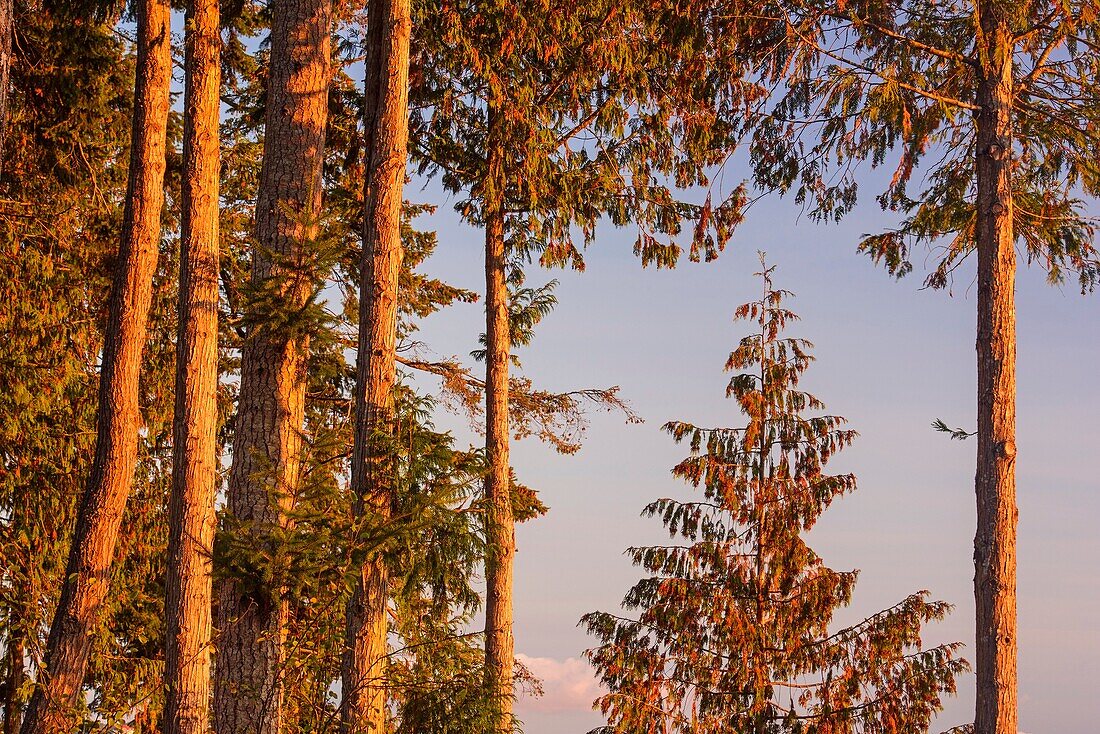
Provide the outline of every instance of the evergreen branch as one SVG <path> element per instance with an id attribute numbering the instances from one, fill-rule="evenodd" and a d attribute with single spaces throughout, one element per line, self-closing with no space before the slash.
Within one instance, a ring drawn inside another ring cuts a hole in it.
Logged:
<path id="1" fill-rule="evenodd" d="M 964 440 L 970 437 L 977 435 L 976 431 L 972 432 L 968 432 L 964 429 L 960 428 L 951 428 L 941 419 L 936 419 L 931 425 L 935 431 L 949 434 L 952 440 Z"/>
<path id="2" fill-rule="evenodd" d="M 1034 80 L 1039 76 L 1046 67 L 1046 62 L 1051 54 L 1064 40 L 1064 36 L 1060 36 L 1050 41 L 1034 62 L 1032 70 L 1017 83 L 1017 89 L 1029 87 Z"/>
<path id="3" fill-rule="evenodd" d="M 955 106 L 973 111 L 980 111 L 980 106 L 954 98 L 901 81 L 873 68 L 841 55 L 834 51 L 807 37 L 788 17 L 788 26 L 806 46 L 827 57 L 851 69 L 879 79 L 883 82 L 895 84 L 899 87 L 918 95 L 940 103 Z"/>
<path id="4" fill-rule="evenodd" d="M 890 38 L 899 41 L 916 49 L 925 52 L 942 59 L 968 65 L 977 68 L 979 64 L 976 58 L 930 45 L 909 37 L 880 25 L 868 19 L 858 17 L 852 14 L 840 13 L 831 15 L 835 18 L 846 20 L 855 25 L 865 25 Z"/>
<path id="5" fill-rule="evenodd" d="M 556 147 L 561 146 L 591 124 L 607 107 L 614 98 L 610 95 L 587 115 L 576 123 L 572 128 L 558 136 L 556 142 Z"/>
<path id="6" fill-rule="evenodd" d="M 585 422 L 580 403 L 587 402 L 624 415 L 628 423 L 640 423 L 644 421 L 623 398 L 619 397 L 619 387 L 582 389 L 557 393 L 531 388 L 530 381 L 511 377 L 510 388 L 512 398 L 510 407 L 516 435 L 521 438 L 530 435 L 535 435 L 549 443 L 560 453 L 573 453 L 580 448 L 575 436 L 584 429 Z M 481 413 L 480 399 L 485 390 L 485 382 L 454 361 L 432 362 L 398 356 L 397 362 L 409 368 L 437 375 L 443 379 L 444 387 L 459 400 L 466 413 L 473 419 Z"/>

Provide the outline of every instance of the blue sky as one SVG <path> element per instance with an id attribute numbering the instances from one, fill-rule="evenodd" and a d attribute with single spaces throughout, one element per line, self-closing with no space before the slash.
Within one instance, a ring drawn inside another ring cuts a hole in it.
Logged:
<path id="1" fill-rule="evenodd" d="M 595 413 L 579 455 L 560 457 L 530 438 L 513 446 L 519 478 L 541 491 L 551 513 L 519 528 L 516 587 L 517 649 L 547 681 L 545 698 L 518 704 L 529 734 L 581 733 L 602 720 L 587 709 L 594 687 L 578 657 L 593 642 L 575 625 L 583 612 L 614 609 L 638 573 L 622 555 L 627 546 L 661 539 L 660 524 L 637 516 L 642 506 L 656 497 L 687 492 L 668 472 L 684 454 L 659 428 L 670 418 L 730 427 L 743 423 L 734 404 L 724 399 L 724 358 L 746 328 L 731 321 L 733 308 L 756 295 L 756 250 L 767 250 L 779 286 L 795 291 L 793 306 L 804 318 L 791 332 L 815 341 L 818 360 L 804 383 L 862 434 L 853 447 L 834 460 L 833 468 L 857 473 L 860 489 L 825 513 L 810 542 L 831 567 L 862 569 L 854 603 L 837 618 L 853 622 L 921 588 L 957 606 L 948 620 L 927 630 L 926 642 L 973 641 L 972 567 L 974 442 L 952 441 L 928 427 L 934 418 L 972 429 L 975 423 L 974 310 L 973 266 L 958 270 L 950 293 L 922 290 L 922 261 L 910 277 L 896 281 L 854 250 L 859 237 L 894 221 L 873 207 L 858 210 L 839 225 L 820 226 L 802 217 L 792 203 L 772 198 L 756 205 L 718 262 L 684 265 L 674 271 L 643 270 L 632 254 L 632 233 L 607 229 L 587 255 L 587 272 L 530 270 L 529 284 L 559 279 L 559 304 L 521 354 L 526 374 L 547 390 L 617 385 L 646 423 L 628 426 L 619 415 Z M 1100 353 L 1100 301 L 1072 287 L 1050 288 L 1039 270 L 1021 271 L 1019 281 L 1019 577 L 1021 730 L 1033 734 L 1092 734 L 1100 711 L 1093 689 L 1100 676 L 1100 539 L 1093 526 L 1100 513 L 1100 481 L 1093 466 L 1100 439 L 1100 399 L 1093 380 Z M 412 182 L 406 198 L 440 204 L 439 211 L 419 224 L 439 230 L 440 249 L 427 265 L 428 272 L 483 293 L 480 232 L 463 226 L 435 186 Z M 438 356 L 467 355 L 482 329 L 481 304 L 457 306 L 426 321 L 420 336 Z M 973 679 L 968 676 L 940 719 L 940 730 L 972 719 Z M 459 418 L 440 415 L 438 421 L 469 441 L 477 441 Z"/>
<path id="2" fill-rule="evenodd" d="M 957 606 L 948 620 L 927 630 L 926 642 L 973 641 L 972 567 L 974 442 L 954 442 L 928 428 L 935 417 L 972 430 L 975 424 L 974 314 L 976 305 L 972 263 L 958 269 L 950 292 L 921 290 L 924 268 L 918 253 L 914 274 L 897 282 L 854 250 L 861 234 L 879 231 L 896 220 L 872 205 L 859 208 L 839 225 L 822 226 L 803 218 L 792 202 L 771 198 L 757 204 L 717 262 L 683 265 L 675 271 L 643 270 L 632 253 L 633 233 L 606 229 L 586 255 L 587 272 L 529 270 L 530 285 L 558 279 L 559 306 L 539 327 L 532 345 L 521 352 L 525 373 L 547 390 L 616 385 L 645 423 L 628 426 L 619 415 L 593 414 L 583 450 L 563 458 L 531 439 L 513 445 L 513 460 L 522 482 L 540 490 L 551 513 L 517 530 L 516 648 L 546 681 L 546 697 L 518 702 L 527 734 L 581 733 L 602 721 L 588 706 L 595 689 L 579 656 L 593 642 L 575 625 L 582 613 L 613 609 L 639 574 L 622 555 L 625 547 L 663 539 L 658 522 L 637 517 L 641 507 L 654 498 L 688 491 L 668 474 L 684 454 L 659 427 L 672 418 L 730 427 L 744 423 L 731 402 L 724 399 L 726 355 L 746 328 L 730 319 L 735 307 L 758 293 L 756 250 L 765 250 L 777 269 L 777 284 L 798 294 L 792 305 L 804 319 L 791 332 L 814 341 L 818 360 L 804 382 L 835 413 L 845 416 L 862 436 L 831 465 L 859 476 L 858 492 L 834 504 L 814 530 L 810 543 L 831 567 L 862 569 L 853 605 L 837 619 L 854 622 L 920 588 Z M 1094 689 L 1100 675 L 1100 567 L 1100 476 L 1095 467 L 1100 445 L 1100 397 L 1094 377 L 1100 360 L 1100 294 L 1082 297 L 1074 286 L 1049 287 L 1040 271 L 1021 269 L 1018 283 L 1020 728 L 1029 734 L 1095 734 L 1100 708 Z M 439 232 L 440 248 L 427 264 L 427 272 L 479 293 L 484 292 L 481 232 L 464 226 L 436 185 L 415 181 L 406 187 L 406 199 L 440 205 L 437 213 L 418 222 Z M 458 305 L 425 321 L 419 336 L 438 356 L 468 356 L 483 328 L 482 304 Z M 972 719 L 973 677 L 967 676 L 941 718 L 937 731 Z M 441 414 L 437 420 L 465 440 L 479 442 L 460 418 Z"/>

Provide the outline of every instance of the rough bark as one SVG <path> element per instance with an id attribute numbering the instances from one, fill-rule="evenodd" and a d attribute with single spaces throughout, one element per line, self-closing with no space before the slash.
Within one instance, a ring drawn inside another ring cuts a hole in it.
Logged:
<path id="1" fill-rule="evenodd" d="M 406 172 L 408 132 L 408 78 L 411 11 L 409 0 L 372 0 L 369 6 L 365 122 L 367 137 L 364 226 L 361 265 L 359 346 L 356 363 L 355 430 L 352 472 L 355 517 L 359 521 L 386 522 L 390 517 L 395 490 L 389 437 L 394 427 L 393 392 L 396 370 L 396 332 L 398 285 L 403 255 L 401 232 L 402 191 Z M 380 734 L 385 731 L 385 686 L 388 621 L 388 570 L 382 551 L 369 555 L 361 568 L 347 612 L 345 653 L 342 663 L 342 722 L 345 733 Z"/>
<path id="2" fill-rule="evenodd" d="M 1013 72 L 1012 67 L 1013 34 L 1000 1 L 988 0 L 979 4 L 979 20 L 983 38 L 977 100 L 981 110 L 976 114 L 977 152 L 976 238 L 978 257 L 977 369 L 978 373 L 978 440 L 976 477 L 977 527 L 975 539 L 976 657 L 977 692 L 975 726 L 976 734 L 1017 734 L 1016 532 L 1017 514 L 1015 499 L 1015 319 L 1014 286 L 1016 265 L 1013 229 L 1013 199 L 1010 179 L 1012 143 Z"/>
<path id="3" fill-rule="evenodd" d="M 513 596 L 513 571 L 515 551 L 515 525 L 512 510 L 510 482 L 509 429 L 509 364 L 511 348 L 508 292 L 506 278 L 505 218 L 503 196 L 505 181 L 503 144 L 499 135 L 500 109 L 491 103 L 489 107 L 485 231 L 486 321 L 486 455 L 488 467 L 485 483 L 486 526 L 485 689 L 490 717 L 486 730 L 495 734 L 509 734 L 513 729 L 514 669 Z"/>
<path id="4" fill-rule="evenodd" d="M 312 276 L 300 266 L 308 262 L 304 249 L 315 236 L 321 200 L 321 177 L 330 75 L 330 0 L 277 0 L 273 3 L 270 60 L 263 158 L 258 191 L 251 279 L 254 285 L 275 284 L 282 308 L 299 311 L 312 291 Z M 287 511 L 292 505 L 299 485 L 307 372 L 308 337 L 265 326 L 266 317 L 252 306 L 251 324 L 242 352 L 241 379 L 227 500 L 228 515 L 260 543 L 268 542 L 271 530 L 288 526 Z M 215 683 L 215 728 L 219 734 L 278 734 L 283 716 L 282 676 L 288 611 L 283 588 L 257 588 L 255 580 L 229 579 L 219 587 L 218 654 Z"/>
<path id="5" fill-rule="evenodd" d="M 210 731 L 212 560 L 218 468 L 217 423 L 219 262 L 218 189 L 219 179 L 220 29 L 218 0 L 193 0 L 187 8 L 185 46 L 185 81 L 182 216 L 172 486 L 169 507 L 169 528 L 166 594 L 165 704 L 162 729 L 167 734 L 206 734 Z"/>
<path id="6" fill-rule="evenodd" d="M 22 702 L 19 696 L 19 692 L 26 679 L 25 658 L 25 649 L 21 629 L 9 619 L 9 627 L 7 637 L 5 641 L 5 676 L 3 700 L 4 716 L 2 730 L 4 734 L 18 734 L 22 717 Z"/>
<path id="7" fill-rule="evenodd" d="M 13 38 L 14 20 L 14 0 L 0 0 L 0 172 L 2 172 L 6 158 L 6 149 L 5 145 L 9 123 L 9 105 L 10 71 Z"/>
<path id="8" fill-rule="evenodd" d="M 767 598 L 772 590 L 765 588 L 765 541 L 763 536 L 766 504 L 770 498 L 765 497 L 764 491 L 769 474 L 768 469 L 769 441 L 768 420 L 769 404 L 766 398 L 768 387 L 768 365 L 766 359 L 768 336 L 766 322 L 762 317 L 759 338 L 760 351 L 759 392 L 761 398 L 756 419 L 758 423 L 759 436 L 757 444 L 758 464 L 753 470 L 755 477 L 752 499 L 754 558 L 754 573 L 751 584 L 755 590 L 754 621 L 756 638 L 752 655 L 753 686 L 754 694 L 752 709 L 755 734 L 765 734 L 772 710 L 773 696 L 769 688 L 769 668 L 765 653 L 770 647 L 766 638 Z M 761 255 L 763 289 L 761 304 L 768 304 L 770 300 L 770 278 Z"/>
<path id="9" fill-rule="evenodd" d="M 62 590 L 47 642 L 46 659 L 20 731 L 24 734 L 51 734 L 75 730 L 70 720 L 82 685 L 92 645 L 91 633 L 109 589 L 110 571 L 119 528 L 133 480 L 140 424 L 138 383 L 161 233 L 166 130 L 171 76 L 169 6 L 164 0 L 140 0 L 136 6 L 138 51 L 129 178 L 119 254 L 111 290 L 100 378 L 96 447 L 92 467 L 79 510 Z"/>

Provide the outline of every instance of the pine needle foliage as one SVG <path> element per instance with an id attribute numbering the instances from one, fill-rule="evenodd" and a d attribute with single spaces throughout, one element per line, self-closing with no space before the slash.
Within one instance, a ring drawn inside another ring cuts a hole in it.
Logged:
<path id="1" fill-rule="evenodd" d="M 950 607 L 920 591 L 852 626 L 835 629 L 834 612 L 850 603 L 858 572 L 829 569 L 802 538 L 836 498 L 857 488 L 853 474 L 826 474 L 826 464 L 856 437 L 843 418 L 825 413 L 823 403 L 798 385 L 813 360 L 809 341 L 784 336 L 784 329 L 798 317 L 784 304 L 792 294 L 772 286 L 772 273 L 761 257 L 762 296 L 737 308 L 736 317 L 757 325 L 731 353 L 725 368 L 737 371 L 726 389 L 749 422 L 741 428 L 702 428 L 680 421 L 664 426 L 677 442 L 687 442 L 692 453 L 672 470 L 703 495 L 688 502 L 664 498 L 647 505 L 643 514 L 660 519 L 677 543 L 631 548 L 627 554 L 649 574 L 632 587 L 623 602 L 634 618 L 599 612 L 586 615 L 581 622 L 602 644 L 586 654 L 609 692 L 596 702 L 609 721 L 603 734 L 777 734 L 895 733 L 924 731 L 968 664 L 957 657 L 958 643 L 922 649 L 921 625 L 942 618 Z"/>
<path id="2" fill-rule="evenodd" d="M 758 54 L 760 80 L 777 91 L 762 108 L 751 137 L 755 180 L 763 189 L 790 192 L 815 220 L 835 221 L 853 211 L 862 189 L 856 175 L 861 163 L 893 170 L 874 198 L 882 209 L 901 216 L 896 227 L 862 236 L 858 249 L 898 277 L 911 273 L 915 253 L 932 250 L 926 286 L 945 289 L 955 268 L 975 250 L 976 159 L 992 151 L 977 149 L 976 128 L 979 80 L 988 70 L 990 52 L 977 21 L 992 6 L 971 0 L 907 0 L 903 2 L 799 0 L 767 4 L 760 10 L 760 34 L 768 39 L 767 52 Z M 1018 248 L 1056 284 L 1074 278 L 1083 292 L 1094 289 L 1100 274 L 1100 259 L 1094 246 L 1095 222 L 1087 207 L 1100 193 L 1100 140 L 1094 132 L 1100 123 L 1100 90 L 1095 81 L 1100 71 L 1100 17 L 1094 0 L 1064 2 L 1000 3 L 1011 34 L 1012 74 L 1011 125 L 1013 138 L 1003 152 L 1012 162 L 1013 225 Z"/>
<path id="3" fill-rule="evenodd" d="M 231 79 L 231 109 L 223 125 L 224 169 L 222 219 L 225 302 L 229 304 L 227 338 L 233 354 L 246 330 L 258 329 L 310 337 L 302 476 L 285 526 L 266 528 L 264 542 L 252 541 L 250 532 L 224 518 L 216 549 L 216 575 L 234 578 L 263 598 L 277 588 L 290 612 L 285 666 L 282 670 L 286 732 L 338 732 L 340 661 L 344 646 L 346 604 L 353 572 L 365 555 L 383 548 L 394 571 L 390 607 L 393 651 L 383 674 L 395 721 L 439 721 L 451 716 L 457 701 L 469 708 L 476 687 L 461 693 L 458 682 L 481 680 L 481 639 L 455 636 L 481 602 L 470 578 L 479 563 L 483 546 L 473 492 L 483 469 L 480 453 L 457 446 L 452 436 L 432 426 L 433 402 L 417 394 L 410 383 L 399 384 L 395 392 L 397 425 L 392 436 L 382 436 L 392 457 L 398 490 L 390 520 L 372 516 L 352 520 L 349 488 L 354 368 L 347 360 L 355 347 L 362 220 L 361 86 L 348 73 L 362 48 L 346 39 L 354 36 L 351 6 L 337 8 L 335 76 L 329 87 L 329 110 L 324 167 L 322 211 L 303 214 L 300 223 L 318 233 L 292 257 L 276 257 L 280 275 L 256 287 L 248 282 L 247 267 L 254 240 L 252 228 L 262 141 L 267 53 L 260 40 L 269 20 L 265 11 L 253 19 L 242 15 L 233 33 L 235 74 Z M 421 266 L 437 246 L 434 232 L 418 230 L 413 220 L 432 207 L 406 203 L 401 229 L 405 255 L 400 279 L 398 327 L 401 350 L 411 350 L 420 321 L 455 301 L 474 301 L 477 295 L 425 274 Z M 281 289 L 300 287 L 310 295 L 300 308 L 288 309 L 277 298 Z"/>
<path id="4" fill-rule="evenodd" d="M 524 276 L 520 269 L 513 267 L 509 293 L 509 334 L 512 348 L 528 346 L 534 338 L 534 328 L 551 312 L 558 302 L 554 291 L 558 284 L 558 280 L 552 280 L 540 287 L 528 287 L 523 285 Z M 472 351 L 471 356 L 479 362 L 485 361 L 487 336 L 483 333 L 478 338 L 480 348 Z M 513 365 L 519 367 L 520 363 L 517 354 L 510 354 Z"/>
<path id="5" fill-rule="evenodd" d="M 644 265 L 673 268 L 686 248 L 690 260 L 714 259 L 725 245 L 747 204 L 746 188 L 738 186 L 726 194 L 689 202 L 682 192 L 695 186 L 715 194 L 709 174 L 736 148 L 747 112 L 761 90 L 741 78 L 739 61 L 724 51 L 726 41 L 713 32 L 722 23 L 689 5 L 612 0 L 562 4 L 535 0 L 451 0 L 414 4 L 414 43 L 410 85 L 411 119 L 410 156 L 421 174 L 439 177 L 443 188 L 459 196 L 455 209 L 471 224 L 483 224 L 487 202 L 504 202 L 508 247 L 516 262 L 584 268 L 583 249 L 595 241 L 599 222 L 636 229 L 635 251 Z M 490 173 L 486 149 L 496 146 L 504 151 L 503 171 Z M 721 73 L 710 73 L 704 61 L 718 53 L 727 63 Z"/>
<path id="6" fill-rule="evenodd" d="M 10 121 L 0 188 L 0 320 L 0 550 L 0 644 L 3 648 L 4 725 L 18 723 L 43 660 L 46 635 L 61 586 L 78 502 L 91 465 L 96 425 L 96 392 L 111 271 L 117 255 L 127 180 L 134 82 L 133 48 L 116 30 L 118 11 L 82 3 L 18 3 L 12 62 Z M 129 531 L 119 541 L 109 596 L 96 632 L 80 713 L 98 722 L 131 722 L 159 700 L 163 597 L 164 499 L 170 467 L 174 316 L 173 214 L 165 211 L 165 232 L 154 288 L 154 303 L 139 398 L 143 425 L 133 492 L 124 522 Z M 174 159 L 169 153 L 168 201 L 179 193 Z M 177 117 L 170 122 L 170 138 L 178 141 Z"/>

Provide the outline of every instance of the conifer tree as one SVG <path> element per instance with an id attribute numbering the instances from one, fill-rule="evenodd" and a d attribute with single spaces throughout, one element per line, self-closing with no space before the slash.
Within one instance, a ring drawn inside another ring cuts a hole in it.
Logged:
<path id="1" fill-rule="evenodd" d="M 393 392 L 396 375 L 398 292 L 403 253 L 401 238 L 402 194 L 407 165 L 409 48 L 412 22 L 410 0 L 373 0 L 369 3 L 364 115 L 365 147 L 363 239 L 359 271 L 359 335 L 357 340 L 354 449 L 350 476 L 355 517 L 385 523 L 391 517 L 395 501 L 392 453 L 394 424 Z M 374 552 L 363 561 L 347 611 L 347 628 L 342 675 L 341 719 L 346 734 L 380 734 L 386 730 L 386 667 L 389 624 L 389 572 L 383 552 Z"/>
<path id="2" fill-rule="evenodd" d="M 5 147 L 9 122 L 10 74 L 12 55 L 12 46 L 14 27 L 14 0 L 0 0 L 0 172 L 3 171 L 6 152 Z"/>
<path id="3" fill-rule="evenodd" d="M 858 572 L 830 570 L 801 538 L 837 497 L 855 490 L 855 476 L 825 474 L 826 464 L 856 437 L 841 417 L 823 413 L 825 405 L 798 385 L 813 359 L 808 340 L 784 336 L 785 328 L 798 317 L 784 303 L 793 294 L 773 287 L 772 272 L 761 257 L 762 297 L 739 307 L 735 317 L 755 322 L 755 332 L 743 337 L 727 361 L 726 370 L 747 370 L 733 375 L 727 390 L 749 422 L 743 428 L 702 428 L 680 421 L 664 426 L 677 442 L 687 441 L 692 451 L 672 472 L 703 493 L 697 500 L 660 499 L 645 507 L 644 515 L 659 517 L 675 542 L 629 549 L 633 561 L 649 573 L 626 594 L 624 606 L 638 615 L 636 619 L 597 611 L 581 621 L 602 643 L 587 654 L 609 692 L 596 702 L 610 722 L 601 732 L 660 733 L 760 733 L 925 732 L 945 693 L 954 693 L 954 679 L 967 665 L 955 657 L 957 643 L 921 650 L 921 624 L 942 618 L 949 607 L 918 592 L 846 629 L 834 629 L 833 614 L 850 602 Z"/>
<path id="4" fill-rule="evenodd" d="M 977 434 L 975 567 L 977 703 L 975 725 L 978 734 L 1015 734 L 1017 730 L 1016 672 L 1015 299 L 1016 247 L 1045 268 L 1053 282 L 1075 272 L 1084 291 L 1093 288 L 1100 270 L 1090 221 L 1079 197 L 1100 195 L 1100 140 L 1090 132 L 1100 121 L 1100 91 L 1093 80 L 1100 69 L 1095 51 L 1100 26 L 1094 4 L 981 0 L 945 4 L 925 1 L 840 3 L 815 1 L 773 4 L 758 16 L 774 22 L 760 34 L 774 43 L 761 68 L 761 78 L 783 90 L 761 119 L 753 140 L 756 176 L 763 186 L 792 191 L 818 218 L 835 219 L 850 211 L 858 199 L 854 168 L 862 160 L 881 166 L 892 151 L 898 156 L 895 174 L 877 198 L 881 207 L 904 216 L 897 228 L 863 238 L 859 248 L 898 276 L 910 272 L 912 250 L 926 244 L 941 253 L 926 284 L 943 289 L 962 260 L 973 252 L 977 262 Z M 925 182 L 918 193 L 910 190 L 913 180 Z"/>
<path id="5" fill-rule="evenodd" d="M 512 585 L 515 550 L 515 523 L 512 511 L 509 439 L 509 366 L 511 350 L 505 233 L 505 204 L 503 190 L 507 183 L 504 161 L 501 94 L 491 94 L 486 113 L 487 127 L 485 219 L 486 405 L 486 425 L 485 438 L 487 469 L 484 492 L 486 537 L 485 687 L 491 713 L 490 731 L 505 734 L 513 729 L 512 715 L 514 646 Z"/>
<path id="6" fill-rule="evenodd" d="M 92 643 L 91 634 L 109 589 L 109 574 L 119 530 L 136 465 L 140 420 L 138 412 L 138 384 L 161 232 L 169 91 L 171 78 L 170 57 L 169 7 L 158 0 L 138 4 L 138 54 L 129 177 L 118 263 L 111 292 L 110 309 L 102 358 L 95 456 L 80 507 L 61 596 L 50 629 L 46 658 L 20 731 L 28 734 L 67 730 L 83 683 Z"/>
<path id="7" fill-rule="evenodd" d="M 49 5 L 27 14 L 20 5 L 19 41 L 11 62 L 11 119 L 0 206 L 0 289 L 6 296 L 0 309 L 0 385 L 0 453 L 6 458 L 0 473 L 0 629 L 5 653 L 0 698 L 4 734 L 18 733 L 34 670 L 41 668 L 44 638 L 62 584 L 76 506 L 93 459 L 98 368 L 110 283 L 110 269 L 117 255 L 122 216 L 118 206 L 126 190 L 134 73 L 133 55 L 105 23 L 74 23 L 82 9 Z M 141 584 L 128 585 L 116 572 L 101 620 L 119 634 L 96 638 L 86 678 L 94 688 L 132 665 L 142 667 L 137 648 L 121 649 L 114 642 L 133 637 L 140 614 L 119 616 L 120 605 L 160 599 L 159 590 L 147 597 Z M 149 437 L 141 439 L 134 496 L 153 496 L 153 473 L 146 473 L 148 445 L 163 437 L 161 416 L 166 401 L 151 398 L 156 392 L 142 388 L 141 401 Z M 168 350 L 156 343 L 145 353 L 146 377 L 158 381 L 171 368 Z M 123 538 L 116 553 L 128 572 L 144 566 L 148 547 Z M 167 280 L 163 266 L 158 273 L 151 312 L 156 314 Z M 101 711 L 112 702 L 97 698 L 91 705 Z"/>
<path id="8" fill-rule="evenodd" d="M 413 395 L 407 386 L 399 384 L 396 396 L 400 446 L 395 457 L 396 476 L 393 515 L 410 526 L 387 545 L 386 562 L 391 571 L 390 578 L 395 639 L 384 670 L 387 706 L 393 713 L 393 721 L 387 723 L 391 731 L 408 732 L 427 731 L 484 732 L 484 708 L 481 693 L 482 654 L 477 636 L 468 632 L 472 614 L 482 602 L 473 585 L 485 545 L 477 515 L 472 511 L 479 499 L 483 463 L 478 451 L 457 451 L 452 435 L 435 432 L 428 414 L 434 402 Z"/>
<path id="9" fill-rule="evenodd" d="M 164 734 L 207 734 L 210 730 L 212 611 L 212 557 L 219 472 L 218 420 L 219 202 L 220 150 L 219 122 L 221 101 L 220 18 L 218 0 L 191 0 L 186 12 L 183 165 L 175 412 L 174 416 L 172 489 L 169 504 L 169 526 L 165 614 L 166 618 Z"/>
<path id="10" fill-rule="evenodd" d="M 282 725 L 285 732 L 333 732 L 340 727 L 340 675 L 346 630 L 345 611 L 364 559 L 381 551 L 391 575 L 389 613 L 405 616 L 405 587 L 421 576 L 422 556 L 456 553 L 467 559 L 480 558 L 473 550 L 446 550 L 462 544 L 454 527 L 471 523 L 475 517 L 464 494 L 460 502 L 448 482 L 467 488 L 474 470 L 461 451 L 426 450 L 451 439 L 435 434 L 408 387 L 397 387 L 395 407 L 397 442 L 389 445 L 395 473 L 395 511 L 385 522 L 368 515 L 352 520 L 350 477 L 355 371 L 346 364 L 346 355 L 356 348 L 363 203 L 362 131 L 358 128 L 364 93 L 346 72 L 362 54 L 352 20 L 337 17 L 334 39 L 343 69 L 338 68 L 329 92 L 329 118 L 325 142 L 324 213 L 319 223 L 320 238 L 309 246 L 319 260 L 311 269 L 319 277 L 327 275 L 326 301 L 310 305 L 309 328 L 310 339 L 301 476 L 288 524 L 259 545 L 230 525 L 220 534 L 216 560 L 218 577 L 283 588 L 288 618 L 284 663 L 279 670 L 284 690 Z M 231 250 L 247 254 L 261 140 L 264 93 L 263 63 L 252 69 L 249 55 L 238 56 L 239 69 L 227 132 L 232 141 L 226 170 L 233 183 L 225 185 L 227 230 Z M 401 238 L 403 252 L 397 303 L 398 344 L 408 345 L 419 321 L 455 300 L 471 301 L 475 295 L 421 274 L 419 267 L 435 248 L 435 234 L 415 231 L 410 220 L 425 207 L 405 206 Z M 400 718 L 406 692 L 446 685 L 447 678 L 480 676 L 481 664 L 467 671 L 435 665 L 418 665 L 415 674 L 392 677 L 387 657 L 385 689 L 388 710 Z M 432 651 L 449 643 L 415 616 L 409 626 L 392 621 L 392 645 L 408 647 L 404 634 L 416 634 L 415 647 L 399 655 L 403 662 L 410 658 L 445 659 Z M 236 287 L 239 276 L 227 278 L 227 300 L 234 313 L 249 303 L 249 290 Z M 420 538 L 429 532 L 447 540 L 420 549 Z M 445 575 L 473 572 L 455 561 Z M 426 368 L 406 356 L 401 359 L 414 371 Z M 334 308 L 336 290 L 343 295 L 343 311 Z M 448 453 L 456 457 L 451 466 L 439 456 Z M 233 340 L 242 329 L 239 325 L 227 334 Z M 441 698 L 430 698 L 431 705 L 445 706 Z M 433 530 L 442 523 L 452 535 Z M 445 603 L 435 609 L 446 617 Z M 456 665 L 470 657 L 452 657 Z"/>
<path id="11" fill-rule="evenodd" d="M 227 496 L 226 531 L 249 539 L 260 555 L 270 558 L 291 522 L 288 517 L 301 480 L 305 402 L 310 336 L 316 323 L 316 293 L 325 274 L 318 266 L 316 248 L 321 201 L 321 180 L 330 75 L 331 3 L 327 0 L 282 0 L 271 7 L 271 33 L 262 164 L 257 195 L 250 281 L 243 317 L 246 330 L 241 355 L 241 379 L 233 442 L 233 457 Z M 215 723 L 218 734 L 274 734 L 282 730 L 283 674 L 288 611 L 282 580 L 255 573 L 226 576 L 219 589 L 219 638 L 215 688 Z"/>
<path id="12" fill-rule="evenodd" d="M 642 3 L 597 2 L 561 7 L 541 3 L 462 0 L 424 7 L 415 25 L 419 50 L 413 87 L 420 113 L 414 118 L 414 155 L 422 172 L 439 173 L 445 188 L 468 195 L 455 208 L 484 231 L 486 292 L 485 404 L 486 408 L 486 693 L 495 716 L 490 731 L 499 734 L 512 730 L 514 648 L 511 592 L 515 539 L 511 503 L 509 451 L 511 409 L 509 283 L 522 283 L 522 265 L 537 257 L 543 265 L 584 267 L 576 235 L 589 245 L 601 219 L 639 229 L 635 250 L 645 264 L 673 267 L 681 251 L 675 240 L 690 221 L 691 259 L 715 257 L 740 217 L 744 191 L 737 189 L 724 201 L 693 205 L 676 199 L 672 188 L 708 184 L 707 169 L 727 156 L 739 125 L 730 124 L 753 90 L 736 74 L 700 75 L 696 72 L 710 38 L 699 32 L 698 20 L 673 8 Z"/>

